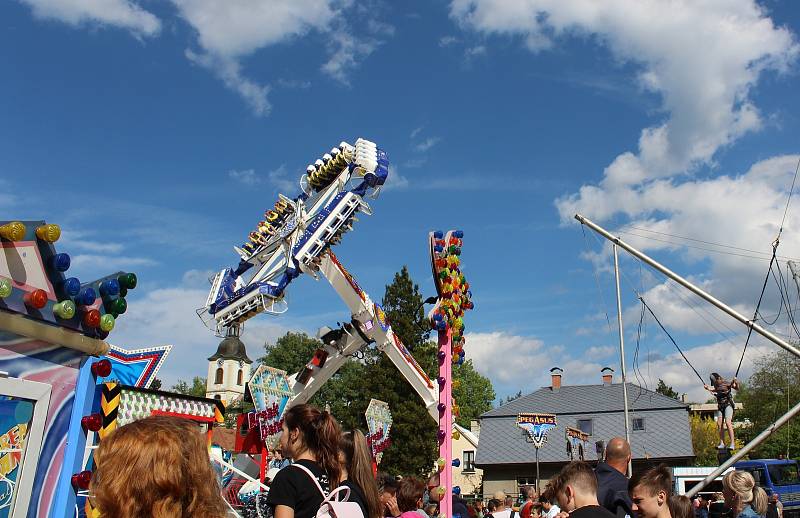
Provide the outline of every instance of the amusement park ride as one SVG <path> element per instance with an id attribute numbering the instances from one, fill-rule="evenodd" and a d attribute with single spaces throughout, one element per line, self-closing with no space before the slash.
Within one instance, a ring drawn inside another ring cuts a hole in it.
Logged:
<path id="1" fill-rule="evenodd" d="M 274 445 L 283 413 L 290 407 L 308 401 L 331 376 L 353 355 L 373 342 L 389 358 L 422 399 L 430 415 L 439 425 L 440 456 L 437 466 L 442 475 L 439 491 L 443 516 L 452 517 L 452 479 L 450 467 L 454 464 L 451 445 L 452 424 L 459 408 L 452 401 L 451 364 L 464 362 L 463 313 L 473 307 L 469 287 L 459 266 L 463 231 L 430 233 L 429 244 L 432 270 L 437 292 L 436 304 L 429 315 L 430 327 L 438 332 L 440 372 L 435 382 L 427 375 L 392 329 L 380 304 L 372 300 L 331 250 L 353 226 L 358 212 L 370 215 L 371 210 L 364 197 L 376 198 L 388 175 L 387 155 L 371 141 L 359 139 L 353 145 L 343 142 L 307 168 L 300 181 L 301 193 L 294 200 L 281 195 L 243 245 L 234 249 L 241 259 L 236 267 L 223 269 L 211 279 L 211 289 L 204 307 L 196 311 L 204 323 L 218 335 L 238 334 L 247 320 L 261 313 L 278 314 L 286 311 L 285 291 L 291 281 L 304 272 L 318 280 L 320 274 L 326 278 L 350 310 L 351 320 L 335 330 L 324 326 L 318 335 L 323 345 L 301 371 L 292 375 L 264 366 L 258 369 L 247 386 L 256 410 L 239 422 L 240 427 L 246 423 L 247 432 L 262 448 Z M 378 463 L 381 451 L 388 445 L 389 419 L 384 426 L 371 429 L 368 438 Z"/>

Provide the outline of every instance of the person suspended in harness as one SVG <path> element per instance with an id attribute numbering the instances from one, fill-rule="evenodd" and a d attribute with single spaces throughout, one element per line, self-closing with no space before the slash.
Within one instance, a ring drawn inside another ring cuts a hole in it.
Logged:
<path id="1" fill-rule="evenodd" d="M 734 377 L 731 381 L 727 381 L 717 373 L 710 374 L 711 385 L 704 385 L 704 388 L 710 392 L 715 396 L 718 409 L 716 413 L 717 424 L 720 440 L 718 449 L 725 449 L 725 428 L 727 428 L 730 442 L 728 449 L 732 450 L 735 449 L 735 439 L 732 421 L 735 408 L 732 391 L 739 390 L 738 380 Z"/>

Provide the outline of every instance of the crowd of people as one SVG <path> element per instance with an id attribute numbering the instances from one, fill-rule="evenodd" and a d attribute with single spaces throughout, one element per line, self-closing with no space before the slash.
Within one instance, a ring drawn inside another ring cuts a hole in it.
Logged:
<path id="1" fill-rule="evenodd" d="M 285 413 L 279 452 L 271 461 L 268 477 L 269 490 L 257 498 L 241 513 L 262 518 L 314 518 L 332 493 L 337 493 L 343 504 L 365 518 L 434 518 L 439 516 L 440 484 L 438 472 L 424 480 L 413 476 L 396 477 L 373 471 L 372 457 L 364 434 L 358 430 L 343 431 L 333 416 L 310 405 L 295 405 Z M 486 501 L 479 499 L 468 503 L 459 494 L 452 494 L 452 516 L 463 518 L 782 518 L 782 508 L 776 494 L 770 500 L 747 471 L 731 471 L 723 477 L 723 492 L 709 499 L 672 495 L 671 471 L 663 465 L 636 472 L 629 480 L 626 475 L 632 452 L 626 439 L 614 438 L 607 443 L 604 460 L 593 467 L 579 460 L 566 465 L 539 494 L 533 487 L 522 487 L 520 504 L 500 490 Z M 101 442 L 95 453 L 96 468 L 91 482 L 91 500 L 102 516 L 124 518 L 151 516 L 158 518 L 221 518 L 230 514 L 208 459 L 207 443 L 192 423 L 178 418 L 155 416 L 123 426 Z"/>

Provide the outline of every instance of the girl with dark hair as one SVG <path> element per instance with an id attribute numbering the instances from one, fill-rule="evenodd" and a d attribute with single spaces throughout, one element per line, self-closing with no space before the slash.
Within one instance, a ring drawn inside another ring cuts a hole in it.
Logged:
<path id="1" fill-rule="evenodd" d="M 361 508 L 363 515 L 367 518 L 380 518 L 382 514 L 382 507 L 376 481 L 372 473 L 372 457 L 364 434 L 358 430 L 350 430 L 342 435 L 340 443 L 340 460 L 343 468 L 341 485 L 349 487 L 351 491 L 349 501 L 358 503 Z"/>
<path id="2" fill-rule="evenodd" d="M 271 483 L 266 503 L 273 508 L 275 518 L 314 518 L 324 498 L 316 484 L 327 494 L 338 485 L 342 472 L 342 468 L 339 458 L 339 441 L 341 433 L 338 424 L 331 414 L 306 404 L 293 407 L 286 411 L 280 439 L 281 450 L 286 457 L 293 459 L 294 464 L 279 471 Z"/>
<path id="3" fill-rule="evenodd" d="M 716 413 L 720 442 L 717 448 L 721 449 L 725 448 L 724 437 L 725 439 L 725 429 L 727 429 L 730 441 L 729 449 L 735 449 L 735 441 L 734 430 L 732 422 L 735 406 L 733 398 L 732 390 L 739 390 L 738 380 L 734 377 L 731 381 L 727 381 L 717 373 L 713 372 L 710 376 L 711 385 L 704 385 L 704 388 L 713 394 L 717 401 L 718 409 Z"/>

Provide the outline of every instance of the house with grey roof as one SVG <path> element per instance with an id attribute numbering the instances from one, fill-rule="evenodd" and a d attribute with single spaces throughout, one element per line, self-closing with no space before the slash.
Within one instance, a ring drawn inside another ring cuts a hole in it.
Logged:
<path id="1" fill-rule="evenodd" d="M 551 371 L 551 385 L 519 398 L 483 414 L 480 419 L 480 440 L 474 464 L 483 470 L 483 498 L 490 498 L 497 490 L 513 496 L 519 494 L 521 486 L 536 486 L 536 450 L 527 433 L 517 426 L 517 415 L 524 413 L 547 413 L 556 415 L 557 426 L 547 432 L 547 440 L 539 450 L 540 488 L 570 460 L 567 445 L 566 428 L 578 429 L 588 434 L 588 439 L 581 443 L 585 460 L 595 464 L 598 459 L 597 448 L 602 458 L 603 445 L 616 436 L 625 437 L 623 393 L 623 384 L 613 382 L 613 369 L 603 368 L 601 385 L 561 385 L 562 370 L 554 367 Z M 684 466 L 690 464 L 694 458 L 689 422 L 689 409 L 688 404 L 627 382 L 629 405 L 630 437 L 634 471 L 663 462 L 671 466 Z M 577 459 L 577 448 L 573 447 L 573 458 Z"/>

